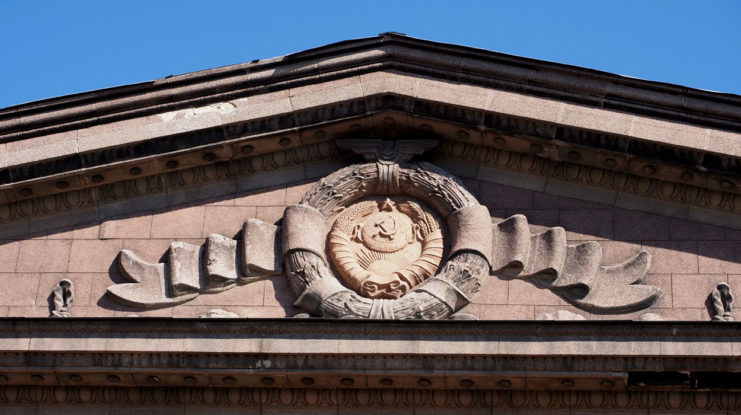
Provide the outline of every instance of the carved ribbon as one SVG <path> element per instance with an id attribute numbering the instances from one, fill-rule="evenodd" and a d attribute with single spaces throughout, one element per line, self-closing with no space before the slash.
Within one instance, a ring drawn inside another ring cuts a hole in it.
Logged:
<path id="1" fill-rule="evenodd" d="M 526 217 L 522 215 L 515 215 L 492 226 L 493 249 L 491 267 L 494 272 L 511 277 L 525 278 L 529 277 L 537 284 L 550 289 L 578 307 L 595 312 L 615 313 L 632 311 L 646 307 L 662 296 L 661 290 L 652 286 L 638 284 L 644 277 L 650 265 L 650 254 L 643 250 L 622 263 L 611 266 L 601 266 L 602 256 L 601 246 L 596 242 L 587 242 L 577 245 L 567 245 L 565 229 L 558 227 L 551 228 L 541 233 L 531 234 Z"/>
<path id="2" fill-rule="evenodd" d="M 141 261 L 130 251 L 121 251 L 119 264 L 123 274 L 130 282 L 109 287 L 108 292 L 118 300 L 134 307 L 152 308 L 171 306 L 189 301 L 201 294 L 217 292 L 284 273 L 298 297 L 297 304 L 313 315 L 328 317 L 391 318 L 446 318 L 470 302 L 487 275 L 492 272 L 509 277 L 526 278 L 538 285 L 548 288 L 578 307 L 595 312 L 616 313 L 639 310 L 654 303 L 663 294 L 657 287 L 639 284 L 650 266 L 650 255 L 644 250 L 622 263 L 611 266 L 603 266 L 601 246 L 595 242 L 567 245 L 565 232 L 560 226 L 532 235 L 525 216 L 517 215 L 493 225 L 488 211 L 450 175 L 428 163 L 398 165 L 393 163 L 368 163 L 343 168 L 321 180 L 307 193 L 299 204 L 290 206 L 285 210 L 282 228 L 253 219 L 245 223 L 241 242 L 218 235 L 210 235 L 204 247 L 175 241 L 170 247 L 168 264 L 151 264 Z M 349 205 L 364 197 L 399 193 L 424 201 L 449 222 L 450 254 L 437 273 L 400 298 L 391 300 L 366 298 L 342 285 L 334 275 L 325 256 L 326 235 L 328 220 Z"/>
<path id="3" fill-rule="evenodd" d="M 249 219 L 244 225 L 241 244 L 242 250 L 238 249 L 238 241 L 216 234 L 209 235 L 204 247 L 181 242 L 172 243 L 168 252 L 168 264 L 151 264 L 140 260 L 132 251 L 122 250 L 119 257 L 119 265 L 122 275 L 131 282 L 111 286 L 107 288 L 108 293 L 120 301 L 131 306 L 145 308 L 157 308 L 178 305 L 189 301 L 204 293 L 214 293 L 274 276 L 283 274 L 282 263 L 279 251 L 280 227 L 254 219 Z"/>

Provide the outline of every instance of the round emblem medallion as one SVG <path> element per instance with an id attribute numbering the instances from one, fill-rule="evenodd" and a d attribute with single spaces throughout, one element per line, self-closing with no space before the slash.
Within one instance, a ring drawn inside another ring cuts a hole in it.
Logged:
<path id="1" fill-rule="evenodd" d="M 349 286 L 361 295 L 370 298 L 394 299 L 402 296 L 415 286 L 433 275 L 440 264 L 443 254 L 443 240 L 440 220 L 424 205 L 408 198 L 397 197 L 357 202 L 346 209 L 336 218 L 329 235 L 329 255 L 340 275 Z"/>

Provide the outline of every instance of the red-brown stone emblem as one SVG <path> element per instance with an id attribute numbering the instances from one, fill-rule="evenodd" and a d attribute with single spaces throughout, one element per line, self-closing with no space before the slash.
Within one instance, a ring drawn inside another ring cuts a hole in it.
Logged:
<path id="1" fill-rule="evenodd" d="M 343 280 L 354 290 L 365 297 L 391 299 L 400 298 L 411 289 L 434 274 L 439 266 L 443 256 L 443 238 L 440 222 L 434 214 L 417 202 L 406 199 L 393 199 L 387 198 L 383 200 L 367 200 L 356 203 L 345 210 L 336 218 L 329 235 L 328 247 L 330 257 Z"/>

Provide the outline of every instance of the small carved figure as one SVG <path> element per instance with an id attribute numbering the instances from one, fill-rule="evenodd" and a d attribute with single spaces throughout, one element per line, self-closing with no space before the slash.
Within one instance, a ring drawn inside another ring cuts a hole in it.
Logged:
<path id="1" fill-rule="evenodd" d="M 75 298 L 74 289 L 74 285 L 71 280 L 63 279 L 58 284 L 53 291 L 53 298 L 54 308 L 51 313 L 51 317 L 70 317 L 70 310 Z"/>
<path id="2" fill-rule="evenodd" d="M 726 282 L 720 282 L 710 295 L 713 315 L 711 320 L 718 321 L 733 321 L 733 312 L 732 308 L 733 304 L 733 296 L 731 292 L 730 287 Z"/>

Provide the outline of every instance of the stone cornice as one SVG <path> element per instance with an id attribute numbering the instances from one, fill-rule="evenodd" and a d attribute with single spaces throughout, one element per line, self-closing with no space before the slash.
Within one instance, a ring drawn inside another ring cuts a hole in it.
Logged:
<path id="1" fill-rule="evenodd" d="M 730 94 L 716 93 L 663 83 L 640 80 L 583 68 L 519 57 L 476 49 L 427 41 L 391 34 L 385 34 L 378 37 L 342 42 L 282 57 L 213 69 L 142 83 L 56 98 L 0 109 L 0 138 L 9 141 L 124 119 L 180 109 L 314 83 L 320 80 L 349 77 L 372 71 L 391 70 L 555 99 L 585 105 L 733 131 L 741 131 L 741 97 Z"/>
<path id="2" fill-rule="evenodd" d="M 283 405 L 285 397 L 310 398 L 316 393 L 331 396 L 329 403 L 311 403 L 318 406 L 339 405 L 356 394 L 399 393 L 394 403 L 410 394 L 419 398 L 430 394 L 447 399 L 474 399 L 470 405 L 485 406 L 517 396 L 521 406 L 559 407 L 558 400 L 581 396 L 620 401 L 619 408 L 657 407 L 638 398 L 647 392 L 671 400 L 670 406 L 697 399 L 721 399 L 708 395 L 711 388 L 727 392 L 741 387 L 738 379 L 741 325 L 734 323 L 591 321 L 428 321 L 285 319 L 191 319 L 133 318 L 103 319 L 75 318 L 52 320 L 46 319 L 0 318 L 0 403 L 46 402 L 57 398 L 60 403 L 127 402 L 130 393 L 158 393 L 161 388 L 192 394 L 195 403 L 211 394 L 227 393 L 230 397 L 221 404 L 230 405 L 241 402 L 252 394 L 275 395 Z M 599 402 L 570 402 L 566 407 L 590 408 Z M 551 396 L 551 404 L 539 403 L 533 393 Z M 705 403 L 739 408 L 741 401 Z M 375 406 L 372 400 L 351 405 Z M 416 399 L 402 405 L 424 405 Z M 107 397 L 91 398 L 103 392 Z M 86 398 L 72 399 L 82 393 Z"/>

